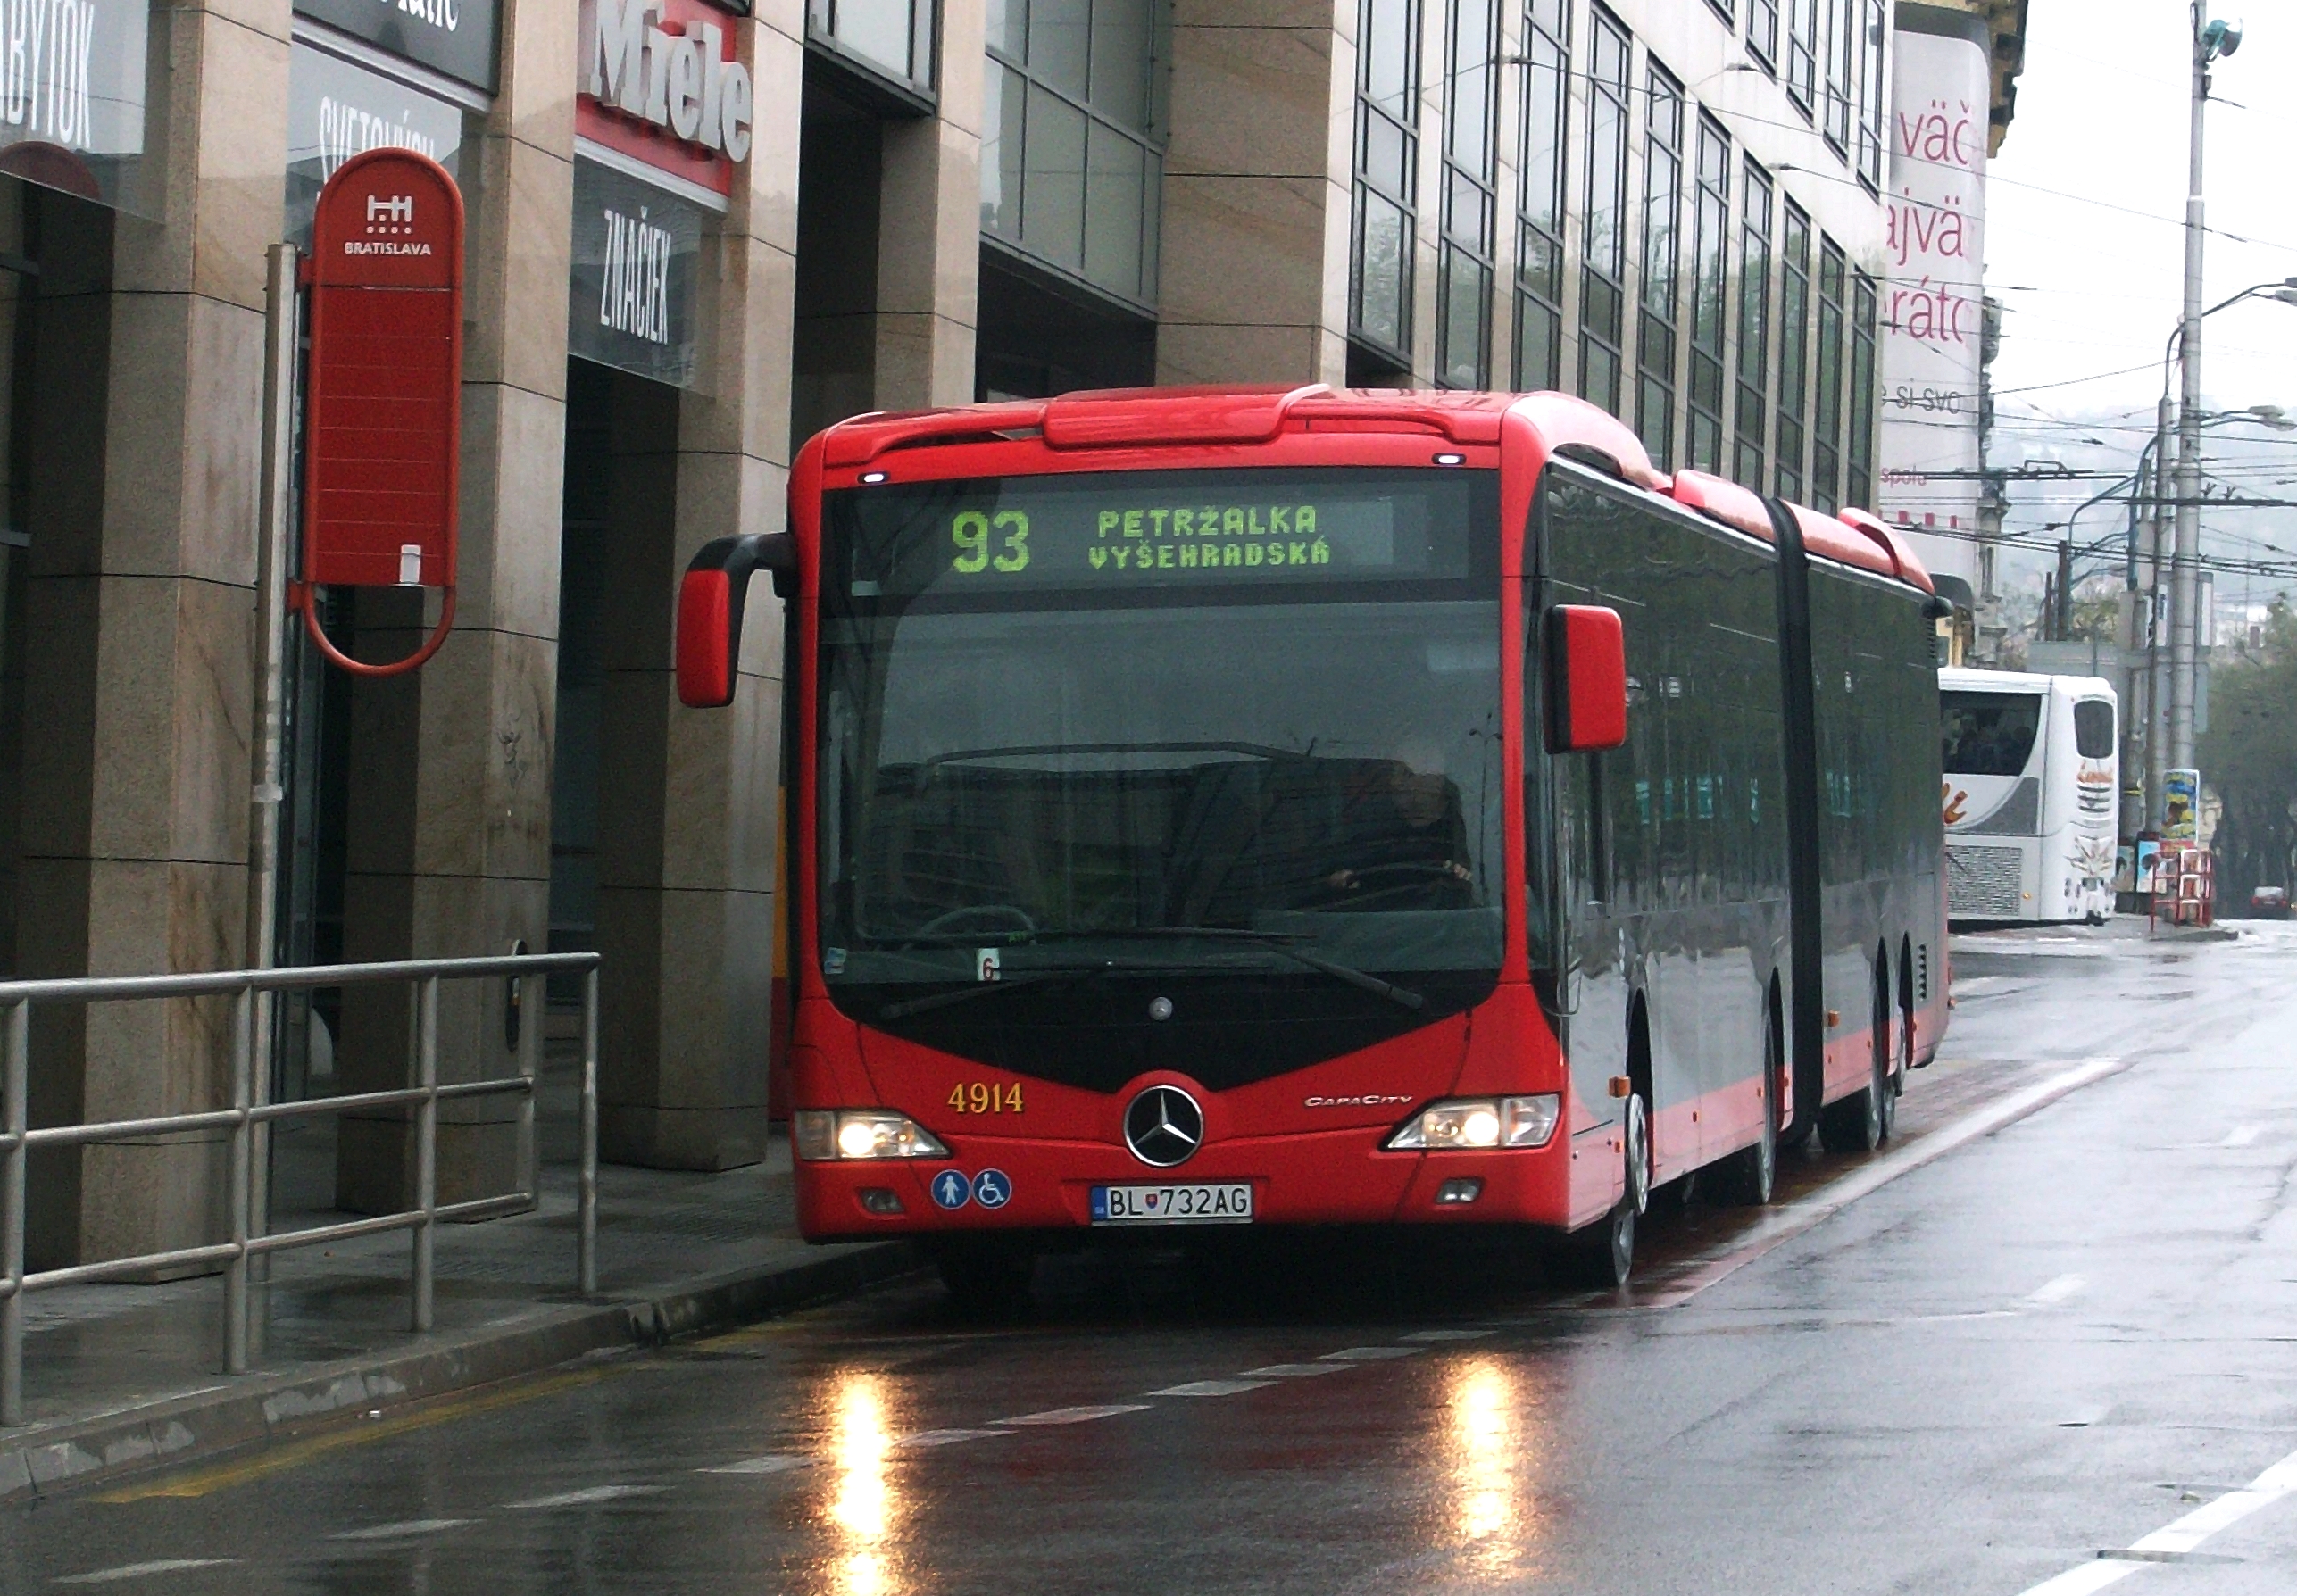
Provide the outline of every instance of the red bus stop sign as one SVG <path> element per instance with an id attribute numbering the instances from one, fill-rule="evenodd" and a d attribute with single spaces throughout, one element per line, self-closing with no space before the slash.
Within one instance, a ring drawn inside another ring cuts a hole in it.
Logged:
<path id="1" fill-rule="evenodd" d="M 452 624 L 455 583 L 460 432 L 463 204 L 452 178 L 437 162 L 411 150 L 377 149 L 355 156 L 338 168 L 318 199 L 307 278 L 311 294 L 309 370 L 306 385 L 303 579 L 295 601 L 317 646 L 338 665 L 363 674 L 390 674 L 416 668 L 436 653 Z M 312 591 L 320 586 L 434 586 L 445 590 L 439 626 L 416 655 L 383 667 L 350 661 L 331 645 L 317 623 Z"/>

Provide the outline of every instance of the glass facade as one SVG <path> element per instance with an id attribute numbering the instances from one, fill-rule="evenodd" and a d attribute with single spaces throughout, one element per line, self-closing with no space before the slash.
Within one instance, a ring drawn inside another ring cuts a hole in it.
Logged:
<path id="1" fill-rule="evenodd" d="M 1587 189 L 1582 297 L 1580 395 L 1616 414 L 1625 414 L 1621 392 L 1626 290 L 1627 209 L 1627 90 L 1631 46 L 1627 29 L 1598 6 L 1592 12 L 1589 86 L 1590 122 L 1587 143 Z"/>
<path id="2" fill-rule="evenodd" d="M 1354 206 L 1350 311 L 1351 334 L 1408 369 L 1410 364 L 1418 137 L 1419 8 L 1416 0 L 1363 0 L 1359 15 L 1359 67 L 1355 139 Z"/>
<path id="3" fill-rule="evenodd" d="M 1686 462 L 1701 470 L 1723 471 L 1723 413 L 1726 398 L 1726 342 L 1731 144 L 1719 124 L 1702 112 L 1698 122 L 1690 344 L 1689 420 Z"/>
<path id="4" fill-rule="evenodd" d="M 1765 448 L 1768 415 L 1769 320 L 1771 287 L 1771 237 L 1775 192 L 1771 177 L 1752 159 L 1744 165 L 1740 261 L 1738 332 L 1738 388 L 1735 412 L 1735 479 L 1760 493 L 1765 486 Z"/>
<path id="5" fill-rule="evenodd" d="M 1520 220 L 1517 275 L 1514 386 L 1519 389 L 1552 389 L 1560 386 L 1562 247 L 1569 96 L 1569 0 L 1531 0 L 1526 13 L 1523 82 Z"/>
<path id="6" fill-rule="evenodd" d="M 1853 82 L 1857 68 L 1855 40 L 1858 16 L 1865 0 L 1821 0 L 1828 11 L 1828 37 L 1827 42 L 1823 129 L 1825 137 L 1835 152 L 1847 159 L 1852 146 Z"/>
<path id="7" fill-rule="evenodd" d="M 1882 0 L 1862 0 L 1863 10 L 1859 19 L 1860 37 L 1857 42 L 1860 58 L 1858 172 L 1860 181 L 1870 192 L 1880 193 L 1886 108 L 1885 103 L 1885 45 L 1888 24 Z"/>
<path id="8" fill-rule="evenodd" d="M 1749 52 L 1763 67 L 1775 72 L 1778 56 L 1780 21 L 1780 0 L 1748 0 L 1746 43 Z"/>
<path id="9" fill-rule="evenodd" d="M 981 163 L 984 235 L 1036 262 L 1139 307 L 1155 303 L 1163 142 L 1162 70 L 1167 16 L 1158 0 L 995 0 L 990 6 Z"/>
<path id="10" fill-rule="evenodd" d="M 1647 450 L 1660 470 L 1671 470 L 1674 458 L 1679 284 L 1679 221 L 1682 204 L 1685 103 L 1682 86 L 1654 62 L 1648 69 L 1641 309 L 1639 324 L 1636 427 Z"/>
<path id="11" fill-rule="evenodd" d="M 1448 24 L 1449 54 L 1446 71 L 1444 221 L 1441 253 L 1436 368 L 1439 384 L 1478 390 L 1490 386 L 1490 324 L 1496 229 L 1496 61 L 1499 52 L 1499 0 L 1452 0 Z"/>
<path id="12" fill-rule="evenodd" d="M 1842 247 L 1830 237 L 1821 237 L 1817 356 L 1816 413 L 1810 502 L 1817 508 L 1832 514 L 1842 503 L 1841 440 L 1843 414 L 1843 363 L 1847 327 L 1848 263 Z"/>
<path id="13" fill-rule="evenodd" d="M 1788 0 L 1785 84 L 1792 99 L 1807 118 L 1815 108 L 1816 69 L 1818 48 L 1818 0 Z"/>
<path id="14" fill-rule="evenodd" d="M 836 54 L 913 91 L 929 94 L 933 87 L 935 7 L 931 0 L 809 0 L 807 12 L 808 39 Z"/>
<path id="15" fill-rule="evenodd" d="M 1779 347 L 1777 396 L 1776 490 L 1779 495 L 1799 503 L 1805 497 L 1807 444 L 1807 394 L 1810 372 L 1810 321 L 1811 311 L 1811 225 L 1809 216 L 1790 200 L 1786 204 L 1780 254 Z"/>
<path id="16" fill-rule="evenodd" d="M 1878 393 L 1877 353 L 1879 289 L 1876 280 L 1862 270 L 1854 272 L 1852 332 L 1850 368 L 1849 436 L 1846 447 L 1847 476 L 1845 493 L 1849 505 L 1871 509 L 1874 495 L 1874 453 Z"/>

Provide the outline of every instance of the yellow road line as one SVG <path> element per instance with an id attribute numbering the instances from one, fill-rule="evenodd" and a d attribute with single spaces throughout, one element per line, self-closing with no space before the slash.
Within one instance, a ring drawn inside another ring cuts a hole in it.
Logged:
<path id="1" fill-rule="evenodd" d="M 291 1469 L 342 1449 L 377 1442 L 485 1414 L 595 1384 L 615 1370 L 591 1368 L 568 1372 L 458 1399 L 449 1399 L 400 1416 L 334 1430 L 275 1446 L 248 1459 L 127 1486 L 98 1495 L 93 1500 L 106 1504 L 131 1503 L 158 1498 L 195 1499 Z"/>

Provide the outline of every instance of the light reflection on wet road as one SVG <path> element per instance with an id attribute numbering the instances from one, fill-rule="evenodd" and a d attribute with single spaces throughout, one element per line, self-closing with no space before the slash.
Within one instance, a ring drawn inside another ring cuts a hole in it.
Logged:
<path id="1" fill-rule="evenodd" d="M 512 1402 L 456 1399 L 314 1456 L 267 1451 L 11 1513 L 0 1535 L 0 1592 L 51 1591 L 61 1577 L 174 1592 L 789 1592 L 852 1596 L 1090 1592 L 2029 1592 L 2116 1588 L 2165 1596 L 2297 1590 L 2297 1505 L 2272 1493 L 2193 1544 L 2137 1561 L 2101 1559 L 2249 1484 L 2297 1446 L 2297 935 L 2277 927 L 2244 942 L 2155 947 L 2071 932 L 1962 940 L 1950 1057 L 1909 1091 L 1904 1158 L 2008 1095 L 2100 1055 L 2131 1066 L 1908 1172 L 1759 1255 L 1744 1256 L 1747 1217 L 1698 1206 L 1657 1218 L 1646 1280 L 1701 1279 L 1695 1296 L 1652 1286 L 1630 1301 L 1560 1296 L 1510 1247 L 1285 1249 L 1204 1264 L 1155 1253 L 1055 1260 L 1028 1323 L 970 1326 L 921 1281 L 788 1319 L 511 1387 Z M 1818 1201 L 1857 1162 L 1816 1160 L 1793 1167 L 1789 1201 Z"/>

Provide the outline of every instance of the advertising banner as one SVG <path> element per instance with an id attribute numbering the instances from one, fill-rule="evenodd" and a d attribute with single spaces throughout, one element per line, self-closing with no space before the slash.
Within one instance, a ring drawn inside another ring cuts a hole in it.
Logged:
<path id="1" fill-rule="evenodd" d="M 701 205 L 603 163 L 578 155 L 575 162 L 573 227 L 569 312 L 570 353 L 678 387 L 695 387 L 700 378 L 698 289 L 701 248 L 708 214 Z"/>
<path id="2" fill-rule="evenodd" d="M 150 211 L 136 202 L 142 188 L 133 180 L 146 145 L 146 77 L 151 11 L 149 0 L 0 0 L 0 171 L 120 209 Z"/>
<path id="3" fill-rule="evenodd" d="M 2172 842 L 2190 842 L 2198 841 L 2201 779 L 2197 769 L 2169 769 L 2165 774 L 2163 839 Z"/>
<path id="4" fill-rule="evenodd" d="M 1973 577 L 1980 482 L 1978 394 L 1984 327 L 1984 201 L 1991 87 L 1990 61 L 1985 45 L 1961 34 L 1909 30 L 1902 7 L 1895 46 L 1887 243 L 1888 279 L 1882 310 L 1881 478 L 1878 510 L 1885 520 L 1910 529 L 1962 536 L 1918 539 L 1918 550 L 1933 571 Z"/>
<path id="5" fill-rule="evenodd" d="M 497 0 L 295 0 L 295 11 L 384 51 L 490 94 L 496 88 Z"/>

